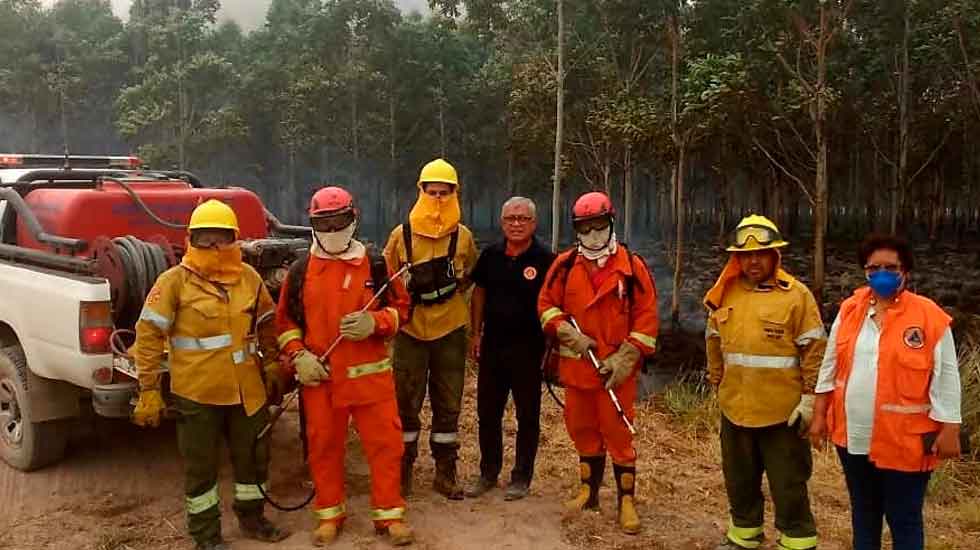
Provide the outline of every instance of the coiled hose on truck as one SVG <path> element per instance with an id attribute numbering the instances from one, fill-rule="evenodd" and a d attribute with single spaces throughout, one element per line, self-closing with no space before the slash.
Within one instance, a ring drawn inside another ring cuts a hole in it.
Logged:
<path id="1" fill-rule="evenodd" d="M 114 308 L 116 325 L 126 327 L 134 325 L 142 309 L 144 301 L 159 275 L 171 267 L 165 252 L 160 245 L 143 241 L 131 235 L 112 239 L 119 257 L 124 278 L 124 282 L 115 298 Z"/>

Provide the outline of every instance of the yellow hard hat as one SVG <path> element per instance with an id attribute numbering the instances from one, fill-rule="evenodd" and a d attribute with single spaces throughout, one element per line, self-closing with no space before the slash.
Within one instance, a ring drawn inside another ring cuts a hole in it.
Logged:
<path id="1" fill-rule="evenodd" d="M 450 184 L 455 186 L 459 185 L 457 173 L 454 167 L 449 163 L 441 158 L 439 158 L 430 162 L 423 167 L 420 173 L 418 184 L 420 186 L 425 183 L 443 183 Z"/>
<path id="2" fill-rule="evenodd" d="M 743 252 L 779 248 L 787 246 L 789 243 L 783 240 L 780 231 L 772 221 L 762 215 L 752 214 L 742 219 L 733 233 L 730 246 L 726 250 L 730 252 Z"/>
<path id="3" fill-rule="evenodd" d="M 239 229 L 237 217 L 233 209 L 225 203 L 215 199 L 211 199 L 196 207 L 192 213 L 188 227 L 189 231 L 200 229 L 229 229 L 234 230 L 237 236 Z"/>

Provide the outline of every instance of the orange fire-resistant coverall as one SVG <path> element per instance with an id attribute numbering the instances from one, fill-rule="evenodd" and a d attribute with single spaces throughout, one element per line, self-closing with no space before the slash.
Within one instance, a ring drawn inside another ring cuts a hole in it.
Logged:
<path id="1" fill-rule="evenodd" d="M 372 488 L 372 519 L 378 527 L 385 527 L 393 521 L 403 519 L 405 502 L 400 493 L 400 466 L 403 450 L 401 421 L 399 417 L 391 361 L 384 340 L 395 335 L 401 323 L 407 321 L 410 299 L 401 280 L 392 280 L 387 292 L 387 307 L 375 301 L 371 309 L 375 324 L 374 334 L 363 341 L 342 340 L 327 359 L 331 376 L 316 386 L 303 386 L 302 394 L 308 441 L 308 461 L 316 490 L 315 513 L 318 519 L 341 523 L 346 516 L 344 460 L 349 420 L 352 416 L 370 467 Z M 352 260 L 324 259 L 310 255 L 302 293 L 306 327 L 304 331 L 288 313 L 289 285 L 296 283 L 287 279 L 282 288 L 276 316 L 280 345 L 284 354 L 290 356 L 304 347 L 320 357 L 338 336 L 342 316 L 362 309 L 371 299 L 374 292 L 368 256 Z"/>
<path id="2" fill-rule="evenodd" d="M 559 323 L 571 315 L 577 322 L 582 332 L 597 342 L 596 356 L 600 361 L 615 352 L 623 341 L 629 341 L 645 356 L 654 353 L 659 326 L 655 285 L 644 262 L 620 246 L 602 269 L 578 253 L 566 277 L 564 271 L 571 250 L 560 254 L 550 268 L 538 299 L 538 310 L 544 331 L 554 337 Z M 559 377 L 564 386 L 566 399 L 564 413 L 567 430 L 581 456 L 605 456 L 607 449 L 615 464 L 632 467 L 636 459 L 632 435 L 619 417 L 598 373 L 589 360 L 564 347 L 560 348 Z M 637 389 L 636 371 L 642 364 L 638 361 L 633 373 L 614 390 L 626 415 L 632 423 Z"/>

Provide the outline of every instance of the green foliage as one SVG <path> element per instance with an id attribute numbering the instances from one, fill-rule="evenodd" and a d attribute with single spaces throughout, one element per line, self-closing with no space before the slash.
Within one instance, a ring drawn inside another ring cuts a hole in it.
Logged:
<path id="1" fill-rule="evenodd" d="M 107 0 L 61 0 L 46 8 L 37 0 L 0 0 L 0 149 L 58 150 L 65 136 L 74 150 L 97 144 L 103 151 L 145 150 L 153 161 L 200 170 L 225 169 L 282 193 L 283 202 L 302 189 L 280 185 L 294 180 L 359 179 L 365 173 L 383 173 L 388 185 L 436 155 L 445 155 L 484 182 L 478 193 L 543 190 L 548 184 L 554 144 L 556 100 L 556 0 L 432 0 L 433 17 L 403 16 L 392 0 L 272 0 L 264 26 L 246 32 L 233 23 L 218 23 L 219 0 L 135 0 L 125 25 L 112 14 Z M 609 188 L 618 201 L 626 173 L 635 174 L 635 197 L 659 193 L 658 178 L 675 159 L 680 137 L 691 165 L 690 193 L 734 185 L 745 191 L 745 209 L 765 206 L 766 196 L 793 179 L 810 188 L 815 177 L 816 106 L 824 107 L 831 202 L 846 208 L 853 181 L 874 181 L 876 189 L 891 189 L 903 144 L 907 155 L 907 191 L 898 204 L 917 220 L 924 219 L 915 206 L 945 200 L 932 187 L 937 173 L 968 196 L 975 196 L 976 152 L 968 122 L 980 121 L 980 6 L 969 0 L 827 0 L 603 0 L 566 2 L 565 144 L 563 161 L 570 193 L 586 187 Z M 815 87 L 821 8 L 833 23 L 848 9 L 845 24 L 835 26 L 826 45 L 826 82 Z M 672 107 L 671 22 L 677 21 L 679 50 L 677 118 Z M 904 38 L 908 38 L 909 77 L 899 78 Z M 786 200 L 808 205 L 794 182 Z M 899 139 L 904 97 L 908 133 L 905 143 Z M 881 201 L 885 192 L 869 191 L 867 201 Z M 647 222 L 667 216 L 647 214 Z"/>

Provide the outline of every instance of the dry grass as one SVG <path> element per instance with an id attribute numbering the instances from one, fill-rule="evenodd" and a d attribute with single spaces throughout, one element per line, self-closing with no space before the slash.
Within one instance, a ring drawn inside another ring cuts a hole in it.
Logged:
<path id="1" fill-rule="evenodd" d="M 689 377 L 670 386 L 664 391 L 658 413 L 665 423 L 664 429 L 639 438 L 637 447 L 640 452 L 653 452 L 659 483 L 668 485 L 674 490 L 677 498 L 672 506 L 690 515 L 713 517 L 719 524 L 726 521 L 726 499 L 720 471 L 721 458 L 718 440 L 718 407 L 713 395 L 698 378 Z M 980 466 L 976 462 L 963 460 L 946 463 L 934 473 L 926 506 L 927 537 L 929 550 L 963 550 L 975 548 L 980 535 Z M 830 449 L 814 450 L 814 472 L 810 482 L 811 501 L 822 541 L 821 548 L 846 548 L 850 537 L 850 506 L 836 454 Z M 968 394 L 965 386 L 964 401 L 977 400 L 977 393 Z M 771 501 L 767 505 L 767 519 L 772 517 Z M 771 532 L 771 518 L 767 527 Z M 979 354 L 970 359 L 975 362 Z"/>

